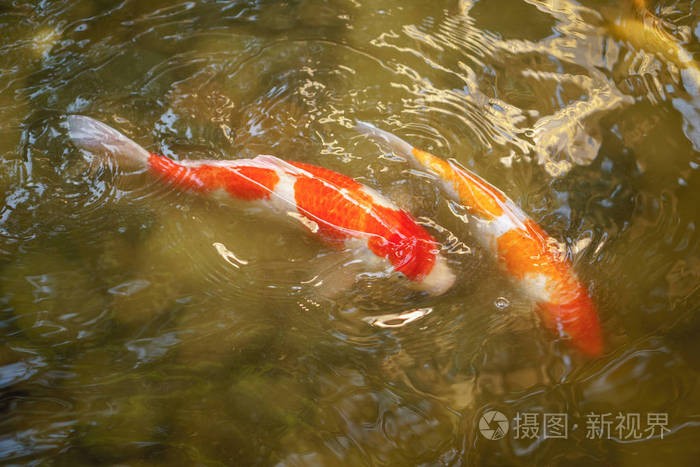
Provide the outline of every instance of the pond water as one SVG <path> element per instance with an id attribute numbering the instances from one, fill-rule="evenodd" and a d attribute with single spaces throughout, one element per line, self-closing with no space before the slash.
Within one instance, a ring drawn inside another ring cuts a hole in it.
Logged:
<path id="1" fill-rule="evenodd" d="M 700 241 L 700 94 L 693 56 L 700 56 L 700 3 L 686 0 L 650 2 L 646 24 L 623 1 L 555 0 L 410 1 L 384 0 L 266 1 L 0 1 L 0 416 L 0 462 L 29 464 L 370 465 L 695 465 L 700 454 Z M 62 118 L 78 113 L 108 122 L 150 150 L 178 159 L 238 159 L 264 154 L 321 165 L 353 177 L 410 211 L 439 240 L 458 281 L 449 292 L 436 298 L 416 294 L 391 277 L 354 273 L 352 252 L 336 252 L 280 216 L 184 193 L 75 149 L 67 137 Z M 598 306 L 606 344 L 603 356 L 587 359 L 542 327 L 531 303 L 477 243 L 461 208 L 447 201 L 436 183 L 353 130 L 354 119 L 370 121 L 435 154 L 453 158 L 499 187 L 565 247 Z M 417 319 L 392 328 L 389 317 L 413 311 Z M 510 428 L 500 439 L 493 426 Z"/>

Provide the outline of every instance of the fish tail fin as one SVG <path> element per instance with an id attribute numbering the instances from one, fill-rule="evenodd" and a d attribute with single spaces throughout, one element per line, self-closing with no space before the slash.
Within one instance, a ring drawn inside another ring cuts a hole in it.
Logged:
<path id="1" fill-rule="evenodd" d="M 387 131 L 380 129 L 373 125 L 367 122 L 356 120 L 355 129 L 359 132 L 378 141 L 379 142 L 387 144 L 396 154 L 407 158 L 411 161 L 414 161 L 413 153 L 414 147 L 409 143 L 395 135 Z"/>
<path id="2" fill-rule="evenodd" d="M 71 140 L 77 147 L 99 155 L 105 154 L 113 158 L 120 166 L 133 167 L 146 167 L 150 156 L 149 152 L 141 146 L 117 130 L 101 122 L 86 116 L 76 115 L 67 116 L 68 133 Z"/>
<path id="3" fill-rule="evenodd" d="M 413 167 L 419 169 L 427 170 L 435 175 L 446 183 L 451 184 L 454 178 L 455 170 L 448 162 L 439 157 L 417 148 L 401 138 L 389 132 L 376 127 L 369 123 L 357 120 L 354 128 L 359 132 L 390 148 L 396 155 L 402 157 Z"/>

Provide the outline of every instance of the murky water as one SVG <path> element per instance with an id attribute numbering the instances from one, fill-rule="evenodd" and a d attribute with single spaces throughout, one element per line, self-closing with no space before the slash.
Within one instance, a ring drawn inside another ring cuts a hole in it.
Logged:
<path id="1" fill-rule="evenodd" d="M 458 1 L 104 1 L 100 0 L 16 2 L 0 2 L 0 297 L 0 460 L 4 463 L 56 464 L 349 465 L 695 465 L 700 454 L 700 245 L 697 229 L 700 218 L 700 95 L 691 62 L 637 31 L 623 2 L 506 0 Z M 151 150 L 179 159 L 233 159 L 268 154 L 332 168 L 371 186 L 413 213 L 439 240 L 459 279 L 453 290 L 437 298 L 419 296 L 391 278 L 355 274 L 351 252 L 332 251 L 289 221 L 245 206 L 234 206 L 180 192 L 76 150 L 67 139 L 61 117 L 76 112 L 109 122 Z M 530 303 L 476 243 L 460 209 L 446 201 L 435 183 L 352 130 L 355 118 L 371 121 L 436 154 L 453 157 L 501 188 L 566 248 L 599 306 L 607 347 L 602 358 L 584 359 L 541 327 Z M 650 2 L 663 30 L 690 56 L 700 54 L 700 4 L 694 1 Z M 479 429 L 481 417 L 490 409 L 504 413 L 510 430 L 500 440 Z"/>

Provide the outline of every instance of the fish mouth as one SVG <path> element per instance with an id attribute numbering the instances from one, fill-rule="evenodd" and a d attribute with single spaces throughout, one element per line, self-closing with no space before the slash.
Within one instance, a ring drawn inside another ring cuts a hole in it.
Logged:
<path id="1" fill-rule="evenodd" d="M 598 315 L 591 299 L 586 294 L 580 294 L 577 298 L 567 303 L 539 303 L 540 315 L 546 326 L 568 340 L 572 346 L 584 355 L 590 357 L 598 357 L 604 352 L 604 344 Z"/>

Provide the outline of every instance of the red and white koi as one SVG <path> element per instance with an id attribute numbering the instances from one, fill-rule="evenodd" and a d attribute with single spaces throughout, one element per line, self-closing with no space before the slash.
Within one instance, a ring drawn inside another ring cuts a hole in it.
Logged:
<path id="1" fill-rule="evenodd" d="M 410 280 L 414 288 L 436 295 L 448 291 L 456 278 L 439 252 L 439 246 L 435 239 L 405 211 L 400 209 L 377 192 L 342 174 L 317 166 L 300 162 L 287 162 L 270 155 L 261 155 L 252 159 L 177 161 L 164 156 L 151 153 L 116 130 L 100 122 L 85 116 L 69 116 L 67 120 L 70 137 L 76 146 L 94 153 L 109 153 L 119 164 L 144 168 L 177 188 L 203 194 L 223 194 L 239 200 L 260 202 L 279 212 L 285 212 L 300 220 L 313 232 L 332 245 L 354 247 L 360 245 L 370 252 L 379 263 L 401 273 Z"/>
<path id="2" fill-rule="evenodd" d="M 358 122 L 356 127 L 360 132 L 386 143 L 397 154 L 404 157 L 416 167 L 427 170 L 437 176 L 445 193 L 453 200 L 465 206 L 472 217 L 478 220 L 477 225 L 480 241 L 497 255 L 499 262 L 507 272 L 538 305 L 545 325 L 561 335 L 568 336 L 574 346 L 590 356 L 598 355 L 604 350 L 597 310 L 585 286 L 579 281 L 570 263 L 557 247 L 554 240 L 501 191 L 464 167 L 452 161 L 448 161 L 416 148 L 395 135 L 364 122 Z"/>

